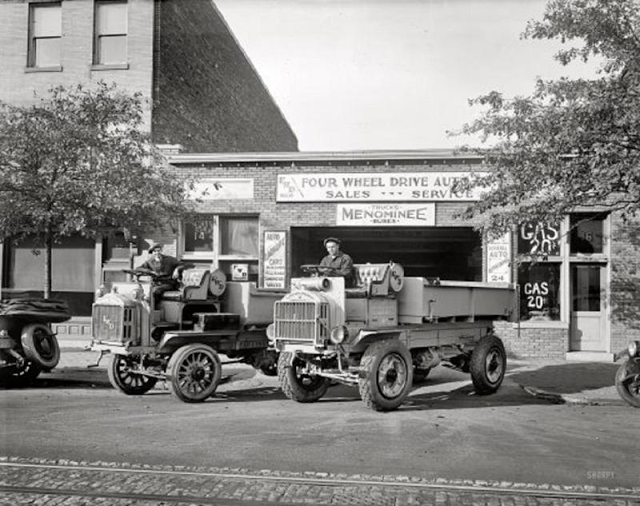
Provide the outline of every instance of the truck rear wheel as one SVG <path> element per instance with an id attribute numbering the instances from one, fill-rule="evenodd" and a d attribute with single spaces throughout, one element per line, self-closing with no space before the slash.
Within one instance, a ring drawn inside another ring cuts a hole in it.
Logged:
<path id="1" fill-rule="evenodd" d="M 330 380 L 319 376 L 303 374 L 302 369 L 305 365 L 303 361 L 297 358 L 293 358 L 293 363 L 291 363 L 291 352 L 284 352 L 279 354 L 278 365 L 278 376 L 281 388 L 286 397 L 300 403 L 307 403 L 314 402 L 321 398 L 326 392 L 330 384 Z"/>
<path id="2" fill-rule="evenodd" d="M 200 344 L 192 344 L 181 347 L 171 356 L 167 368 L 167 377 L 172 394 L 184 402 L 189 403 L 202 402 L 214 393 L 221 379 L 221 361 L 216 351 L 208 345 Z"/>
<path id="3" fill-rule="evenodd" d="M 147 392 L 153 388 L 157 382 L 156 378 L 134 373 L 139 368 L 134 357 L 123 355 L 113 354 L 107 368 L 108 377 L 111 384 L 114 388 L 128 395 L 141 395 Z"/>
<path id="4" fill-rule="evenodd" d="M 377 411 L 389 411 L 397 409 L 404 401 L 409 393 L 413 379 L 413 368 L 411 355 L 404 344 L 396 339 L 374 342 L 368 347 L 363 355 L 360 365 L 359 393 L 362 399 L 367 406 Z"/>
<path id="5" fill-rule="evenodd" d="M 472 353 L 470 361 L 470 372 L 475 391 L 480 395 L 484 395 L 493 393 L 498 390 L 504 378 L 506 370 L 506 353 L 502 341 L 497 337 L 493 335 L 488 335 L 481 338 L 478 342 Z"/>
<path id="6" fill-rule="evenodd" d="M 43 324 L 29 324 L 22 329 L 21 336 L 21 342 L 26 358 L 39 365 L 41 369 L 50 370 L 54 368 L 58 364 L 60 357 L 60 348 L 56 337 L 48 326 Z"/>

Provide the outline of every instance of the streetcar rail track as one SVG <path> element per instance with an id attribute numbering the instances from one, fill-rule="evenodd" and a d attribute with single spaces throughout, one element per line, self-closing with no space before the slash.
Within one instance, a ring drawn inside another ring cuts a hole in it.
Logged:
<path id="1" fill-rule="evenodd" d="M 597 489 L 593 487 L 574 489 L 558 486 L 544 487 L 533 484 L 514 484 L 508 487 L 497 483 L 484 485 L 476 483 L 468 484 L 452 483 L 445 480 L 430 482 L 399 479 L 374 479 L 370 477 L 337 477 L 319 473 L 301 476 L 281 475 L 274 472 L 240 472 L 198 469 L 131 467 L 120 464 L 106 465 L 44 463 L 0 461 L 0 492 L 11 494 L 26 494 L 122 500 L 134 499 L 141 502 L 160 502 L 176 504 L 215 504 L 219 506 L 233 506 L 255 502 L 293 506 L 300 504 L 390 504 L 387 499 L 394 494 L 421 497 L 451 495 L 462 497 L 471 495 L 499 498 L 514 496 L 543 501 L 556 500 L 561 504 L 603 503 L 640 504 L 640 493 L 634 489 Z M 135 491 L 137 487 L 155 480 L 163 484 L 165 479 L 171 481 L 173 489 L 166 493 Z M 315 503 L 307 498 L 300 500 L 309 489 L 323 496 Z M 12 477 L 18 475 L 28 483 L 11 483 Z M 47 486 L 47 472 L 56 486 Z M 29 484 L 30 472 L 38 484 Z M 88 481 L 98 485 L 91 488 L 84 486 Z M 121 483 L 121 490 L 112 490 L 120 486 L 119 478 L 128 478 Z M 195 485 L 202 488 L 194 492 Z M 74 479 L 79 485 L 73 487 Z M 225 486 L 231 489 L 224 491 Z"/>

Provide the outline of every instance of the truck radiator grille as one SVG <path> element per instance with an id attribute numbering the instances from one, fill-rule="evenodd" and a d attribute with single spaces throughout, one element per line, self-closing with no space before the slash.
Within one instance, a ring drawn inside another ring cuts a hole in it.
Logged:
<path id="1" fill-rule="evenodd" d="M 325 303 L 303 302 L 281 302 L 275 302 L 274 309 L 274 317 L 276 333 L 277 338 L 300 342 L 311 343 L 320 346 L 324 345 L 329 336 L 329 305 Z"/>
<path id="2" fill-rule="evenodd" d="M 120 342 L 135 341 L 137 337 L 138 320 L 137 315 L 137 311 L 135 307 L 108 306 L 103 305 L 94 307 L 92 326 L 94 339 L 101 341 Z"/>

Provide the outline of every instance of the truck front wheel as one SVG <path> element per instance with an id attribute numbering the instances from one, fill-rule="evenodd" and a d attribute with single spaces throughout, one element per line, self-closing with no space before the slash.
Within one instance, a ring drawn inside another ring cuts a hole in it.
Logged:
<path id="1" fill-rule="evenodd" d="M 360 365 L 359 392 L 362 399 L 367 406 L 377 411 L 389 411 L 397 409 L 403 402 L 409 393 L 413 379 L 413 368 L 411 355 L 404 344 L 395 339 L 376 342 L 370 345 L 363 355 Z"/>
<path id="2" fill-rule="evenodd" d="M 138 361 L 140 360 L 133 357 L 124 355 L 114 354 L 111 358 L 110 362 L 107 368 L 108 377 L 113 387 L 128 395 L 141 395 L 151 390 L 157 382 L 156 378 L 143 375 L 136 372 L 139 368 Z"/>
<path id="3" fill-rule="evenodd" d="M 504 378 L 506 370 L 506 354 L 503 343 L 498 337 L 491 335 L 486 335 L 479 340 L 471 355 L 470 364 L 470 372 L 475 391 L 480 395 L 485 395 L 493 393 L 498 390 Z"/>
<path id="4" fill-rule="evenodd" d="M 330 380 L 320 376 L 305 374 L 303 370 L 305 363 L 300 359 L 295 357 L 291 363 L 291 352 L 284 352 L 279 354 L 278 365 L 278 376 L 282 391 L 288 398 L 301 403 L 307 403 L 314 402 L 321 398 L 326 392 L 330 384 Z"/>
<path id="5" fill-rule="evenodd" d="M 167 368 L 167 374 L 172 394 L 184 402 L 191 403 L 204 401 L 214 393 L 221 379 L 221 361 L 216 351 L 208 345 L 200 344 L 192 344 L 181 347 L 171 356 Z"/>

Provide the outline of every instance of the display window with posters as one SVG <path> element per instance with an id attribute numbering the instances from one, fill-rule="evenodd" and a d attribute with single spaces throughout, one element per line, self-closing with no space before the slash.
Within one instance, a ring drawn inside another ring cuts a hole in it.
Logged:
<path id="1" fill-rule="evenodd" d="M 519 258 L 518 277 L 520 316 L 520 321 L 559 321 L 561 317 L 561 309 L 560 305 L 561 297 L 561 227 L 559 223 L 525 223 L 519 227 L 517 244 Z"/>

